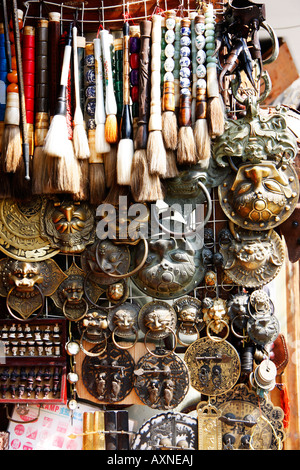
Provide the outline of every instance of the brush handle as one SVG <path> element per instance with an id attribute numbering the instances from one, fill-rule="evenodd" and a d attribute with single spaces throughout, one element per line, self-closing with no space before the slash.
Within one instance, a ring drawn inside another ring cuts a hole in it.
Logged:
<path id="1" fill-rule="evenodd" d="M 129 105 L 130 103 L 130 83 L 129 74 L 130 70 L 129 57 L 129 25 L 126 21 L 123 26 L 123 104 L 125 105 Z"/>
<path id="2" fill-rule="evenodd" d="M 7 66 L 8 72 L 12 72 L 11 46 L 9 38 L 9 31 L 8 20 L 7 5 L 6 0 L 2 0 L 3 14 L 4 31 L 5 43 L 6 58 L 7 62 Z"/>
<path id="3" fill-rule="evenodd" d="M 49 118 L 48 114 L 49 108 L 49 98 L 48 94 L 49 92 L 48 69 L 48 39 L 49 35 L 48 22 L 47 20 L 39 20 L 37 24 L 36 31 L 35 62 L 35 147 L 42 146 L 49 127 Z M 51 87 L 52 89 L 52 82 Z"/>
<path id="4" fill-rule="evenodd" d="M 114 89 L 112 68 L 111 59 L 110 45 L 109 32 L 106 30 L 100 30 L 100 37 L 102 49 L 103 59 L 104 73 L 106 94 L 105 97 L 105 106 L 107 115 L 112 115 L 110 114 L 117 115 L 117 106 Z"/>
<path id="5" fill-rule="evenodd" d="M 135 140 L 135 145 L 137 149 L 147 149 L 148 127 L 148 123 L 150 111 L 150 90 L 151 58 L 150 54 L 151 46 L 151 35 L 152 23 L 148 20 L 144 20 L 140 22 L 140 28 L 141 40 L 139 62 L 139 114 L 138 127 Z"/>
<path id="6" fill-rule="evenodd" d="M 78 113 L 78 108 L 81 112 L 80 104 L 80 100 L 79 79 L 78 61 L 77 48 L 77 27 L 73 27 L 72 34 L 73 32 L 73 59 L 74 79 L 75 99 L 75 103 L 76 111 L 74 112 Z M 82 120 L 83 122 L 83 117 Z"/>
<path id="7" fill-rule="evenodd" d="M 191 73 L 190 64 L 190 52 L 191 54 L 190 45 L 191 44 L 190 37 L 190 29 L 191 21 L 187 18 L 183 18 L 181 21 L 181 46 L 180 53 L 181 57 L 180 76 L 180 90 L 179 113 L 179 127 L 186 127 L 191 126 L 192 122 L 192 111 L 191 107 L 192 101 L 191 88 L 190 71 Z"/>
<path id="8" fill-rule="evenodd" d="M 7 80 L 7 64 L 5 46 L 4 27 L 2 23 L 0 23 L 0 59 L 1 57 L 0 64 L 0 81 L 1 85 L 0 104 L 0 122 L 3 122 L 4 120 L 6 104 L 6 93 L 8 81 Z M 1 144 L 0 147 L 1 149 Z"/>
<path id="9" fill-rule="evenodd" d="M 129 25 L 126 21 L 123 26 L 123 108 L 121 124 L 121 139 L 132 139 L 133 131 L 132 125 L 132 121 L 130 109 L 130 87 L 129 72 L 130 68 L 129 61 Z"/>
<path id="10" fill-rule="evenodd" d="M 72 45 L 72 36 L 70 31 L 65 43 L 63 58 L 61 73 L 60 83 L 57 100 L 55 111 L 55 115 L 62 115 L 66 116 L 67 112 L 67 98 L 66 93 L 68 85 L 69 71 L 70 63 L 71 59 Z"/>
<path id="11" fill-rule="evenodd" d="M 105 124 L 106 117 L 105 110 L 104 100 L 103 77 L 103 69 L 101 49 L 101 43 L 100 38 L 95 38 L 93 41 L 94 46 L 95 68 L 96 92 L 96 99 L 95 118 L 96 124 Z"/>
<path id="12" fill-rule="evenodd" d="M 35 92 L 35 28 L 29 26 L 25 26 L 23 30 L 23 47 L 22 51 L 23 63 L 24 90 L 25 93 L 26 111 L 27 124 L 34 124 L 34 114 L 35 104 L 34 100 Z"/>
<path id="13" fill-rule="evenodd" d="M 175 111 L 175 95 L 174 72 L 175 63 L 174 59 L 175 51 L 174 44 L 175 40 L 175 36 L 176 12 L 172 10 L 165 12 L 166 20 L 166 26 L 164 36 L 165 41 L 166 45 L 164 53 L 165 57 L 163 67 L 163 86 L 162 111 Z"/>
<path id="14" fill-rule="evenodd" d="M 49 88 L 49 110 L 50 116 L 54 116 L 57 101 L 57 97 L 59 88 L 60 76 L 59 57 L 60 29 L 60 13 L 54 12 L 49 13 L 48 36 L 48 49 L 47 53 L 48 57 L 48 70 L 49 82 L 51 85 Z"/>
<path id="15" fill-rule="evenodd" d="M 161 15 L 153 15 L 152 20 L 152 30 L 151 35 L 152 39 L 151 52 L 151 93 L 150 108 L 149 131 L 162 130 L 161 102 Z"/>
<path id="16" fill-rule="evenodd" d="M 195 72 L 197 80 L 196 83 L 196 106 L 195 119 L 206 119 L 207 109 L 207 84 L 206 80 L 207 76 L 206 63 L 206 57 L 205 48 L 206 40 L 203 34 L 205 31 L 205 16 L 200 14 L 195 17 L 194 22 L 194 37 L 193 44 L 196 48 Z"/>
<path id="17" fill-rule="evenodd" d="M 17 67 L 18 79 L 19 97 L 20 103 L 20 122 L 21 126 L 22 138 L 23 157 L 25 168 L 25 179 L 28 180 L 30 179 L 29 172 L 29 147 L 27 126 L 26 115 L 26 109 L 24 88 L 23 75 L 22 58 L 21 45 L 18 13 L 17 0 L 13 0 L 13 25 L 15 42 Z"/>

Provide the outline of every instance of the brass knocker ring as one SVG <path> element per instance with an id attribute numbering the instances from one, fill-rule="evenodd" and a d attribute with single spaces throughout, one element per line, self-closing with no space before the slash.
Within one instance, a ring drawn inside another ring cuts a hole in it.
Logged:
<path id="1" fill-rule="evenodd" d="M 149 349 L 148 345 L 147 344 L 147 338 L 149 333 L 151 333 L 151 328 L 150 330 L 149 328 L 144 337 L 144 344 L 147 350 L 152 356 L 157 357 L 167 357 L 172 354 L 175 350 L 177 346 L 177 338 L 176 334 L 172 328 L 168 326 L 166 326 L 166 327 L 173 336 L 174 338 L 175 344 L 173 348 L 165 354 L 157 354 Z M 167 334 L 164 338 L 168 336 Z"/>
<path id="2" fill-rule="evenodd" d="M 101 343 L 105 342 L 105 344 L 104 348 L 99 351 L 101 352 L 92 352 L 85 349 L 83 345 L 84 334 L 86 330 L 85 328 L 82 333 L 80 338 L 80 342 L 79 344 L 80 348 L 84 353 L 85 354 L 90 357 L 96 357 L 100 356 L 106 351 L 108 342 L 107 343 L 107 338 L 108 337 L 104 336 L 104 341 L 98 343 L 98 345 L 103 344 Z"/>
<path id="3" fill-rule="evenodd" d="M 6 306 L 9 313 L 12 317 L 19 321 L 24 322 L 32 321 L 35 318 L 39 317 L 40 315 L 43 311 L 45 303 L 45 297 L 41 289 L 38 285 L 39 284 L 34 284 L 34 289 L 35 287 L 38 291 L 40 295 L 42 300 L 42 304 L 37 314 L 35 315 L 31 318 L 27 317 L 28 318 L 19 317 L 13 313 L 9 304 L 9 299 L 13 291 L 16 287 L 17 286 L 13 286 L 9 291 L 6 298 Z"/>
<path id="4" fill-rule="evenodd" d="M 233 327 L 234 322 L 237 318 L 242 316 L 243 317 L 248 318 L 248 316 L 244 314 L 242 315 L 236 315 L 231 322 L 231 330 L 232 332 L 237 338 L 242 339 L 247 339 L 248 337 L 248 335 L 244 335 L 238 334 L 234 329 L 234 325 Z"/>
<path id="5" fill-rule="evenodd" d="M 112 340 L 116 347 L 123 350 L 131 349 L 137 343 L 138 337 L 138 333 L 137 329 L 133 327 L 132 329 L 135 335 L 135 338 L 133 342 L 128 346 L 121 346 L 115 339 L 115 335 L 117 335 L 117 331 L 119 327 L 118 326 L 112 330 Z"/>
<path id="6" fill-rule="evenodd" d="M 180 340 L 180 332 L 182 329 L 182 323 L 183 323 L 182 321 L 177 329 L 176 333 L 178 344 L 180 344 L 182 346 L 190 346 L 191 343 L 184 343 L 184 342 Z M 198 340 L 200 336 L 200 335 L 199 331 L 195 324 L 193 324 L 192 327 L 195 332 L 196 332 L 197 338 Z M 190 336 L 192 336 L 191 334 Z"/>
<path id="7" fill-rule="evenodd" d="M 211 336 L 210 331 L 209 331 L 212 324 L 215 323 L 215 320 L 211 320 L 208 324 L 206 329 L 207 335 L 212 341 L 218 342 L 222 342 L 226 340 L 229 335 L 230 330 L 227 322 L 223 320 L 218 320 L 218 322 L 224 324 L 227 328 L 227 332 L 225 336 L 226 337 L 220 337 L 222 338 L 215 336 Z"/>
<path id="8" fill-rule="evenodd" d="M 83 298 L 80 300 L 83 301 L 85 305 L 85 309 L 84 309 L 83 313 L 79 313 L 79 316 L 75 318 L 74 319 L 74 315 L 69 314 L 66 309 L 67 303 L 69 303 L 68 299 L 67 298 L 63 304 L 62 309 L 62 310 L 65 317 L 70 321 L 78 321 L 85 317 L 85 316 L 88 311 L 89 305 L 88 307 L 88 302 Z M 75 313 L 77 313 L 77 310 L 75 310 Z"/>

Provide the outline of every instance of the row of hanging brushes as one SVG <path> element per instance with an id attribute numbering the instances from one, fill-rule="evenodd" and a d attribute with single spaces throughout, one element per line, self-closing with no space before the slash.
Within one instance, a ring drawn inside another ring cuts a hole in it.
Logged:
<path id="1" fill-rule="evenodd" d="M 198 164 L 203 168 L 208 167 L 211 150 L 211 139 L 223 132 L 224 116 L 218 88 L 216 59 L 214 55 L 214 13 L 212 4 L 206 4 L 201 11 L 193 12 L 187 17 L 178 17 L 174 10 L 152 15 L 150 19 L 131 26 L 125 17 L 121 37 L 116 38 L 107 30 L 100 27 L 94 39 L 88 43 L 83 36 L 78 36 L 76 24 L 72 23 L 61 37 L 60 30 L 60 13 L 49 13 L 49 20 L 38 19 L 35 27 L 25 26 L 22 30 L 22 11 L 18 10 L 20 35 L 10 34 L 10 51 L 14 52 L 13 43 L 22 44 L 22 56 L 12 60 L 12 67 L 22 59 L 21 66 L 0 77 L 6 85 L 6 103 L 2 141 L 1 178 L 12 177 L 18 170 L 21 161 L 24 184 L 19 177 L 18 191 L 25 187 L 24 195 L 69 193 L 76 199 L 89 201 L 97 205 L 105 200 L 117 204 L 119 195 L 131 192 L 135 201 L 154 201 L 163 197 L 163 179 L 175 177 L 182 166 Z M 0 30 L 0 71 L 7 66 L 8 54 L 1 53 L 5 45 L 5 24 L 4 31 Z M 22 159 L 21 141 L 29 147 L 31 182 L 29 191 L 28 182 L 29 172 L 28 157 L 24 168 L 24 154 Z M 25 97 L 26 115 L 20 114 L 21 96 Z M 1 197 L 8 197 L 12 194 L 3 186 Z M 21 122 L 26 125 L 19 136 Z"/>

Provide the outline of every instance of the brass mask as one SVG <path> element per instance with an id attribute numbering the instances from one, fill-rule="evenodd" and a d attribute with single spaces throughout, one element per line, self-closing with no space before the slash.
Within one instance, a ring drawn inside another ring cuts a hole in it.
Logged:
<path id="1" fill-rule="evenodd" d="M 236 175 L 232 174 L 219 186 L 219 198 L 222 209 L 228 218 L 238 225 L 251 230 L 264 230 L 276 227 L 284 221 L 291 215 L 297 204 L 299 195 L 299 181 L 295 170 L 292 165 L 285 164 L 277 168 L 275 164 L 270 161 L 255 165 L 249 164 L 240 166 Z"/>
<path id="2" fill-rule="evenodd" d="M 87 202 L 75 202 L 72 200 L 64 200 L 54 199 L 49 201 L 45 207 L 41 221 L 41 234 L 45 239 L 49 240 L 50 245 L 60 250 L 60 252 L 68 254 L 81 253 L 88 245 L 93 243 L 95 238 L 95 227 L 94 212 L 91 207 Z"/>

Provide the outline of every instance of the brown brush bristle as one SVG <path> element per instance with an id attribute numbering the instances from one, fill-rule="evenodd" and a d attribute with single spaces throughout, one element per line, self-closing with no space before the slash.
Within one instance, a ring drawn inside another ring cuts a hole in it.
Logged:
<path id="1" fill-rule="evenodd" d="M 90 196 L 90 203 L 94 205 L 98 205 L 102 203 L 105 198 L 106 192 L 105 176 L 104 165 L 101 163 L 89 163 L 89 174 Z"/>
<path id="2" fill-rule="evenodd" d="M 129 196 L 130 192 L 130 190 L 129 186 L 122 185 L 118 185 L 117 181 L 115 179 L 104 201 L 103 202 L 108 204 L 117 205 L 119 204 L 119 197 L 122 196 Z"/>
<path id="3" fill-rule="evenodd" d="M 19 126 L 13 125 L 5 125 L 2 140 L 2 154 L 4 158 L 4 171 L 9 172 L 15 172 L 19 165 L 20 161 L 22 158 L 22 154 L 21 137 L 20 130 Z"/>
<path id="4" fill-rule="evenodd" d="M 182 126 L 179 130 L 178 138 L 177 157 L 177 164 L 195 164 L 197 161 L 197 157 L 196 148 L 193 130 L 190 126 Z"/>
<path id="5" fill-rule="evenodd" d="M 176 150 L 178 143 L 178 133 L 177 118 L 175 113 L 171 111 L 167 111 L 162 113 L 162 130 L 165 147 L 167 149 Z"/>
<path id="6" fill-rule="evenodd" d="M 211 154 L 211 141 L 210 136 L 208 130 L 207 119 L 198 119 L 195 124 L 194 129 L 194 133 L 197 155 L 197 159 L 199 164 L 204 168 L 208 167 Z"/>
<path id="7" fill-rule="evenodd" d="M 223 107 L 221 101 L 219 97 L 208 98 L 207 109 L 207 118 L 209 133 L 212 138 L 222 135 L 224 132 L 224 114 Z"/>
<path id="8" fill-rule="evenodd" d="M 103 154 L 103 160 L 105 173 L 105 177 L 106 187 L 109 188 L 111 187 L 116 178 L 116 174 L 117 154 L 117 145 L 111 145 L 111 150 L 108 154 Z"/>
<path id="9" fill-rule="evenodd" d="M 33 194 L 39 195 L 43 194 L 44 187 L 45 169 L 46 171 L 45 164 L 45 158 L 43 150 L 43 147 L 39 146 L 35 147 L 33 159 L 32 176 L 32 190 Z"/>
<path id="10" fill-rule="evenodd" d="M 89 199 L 89 163 L 87 159 L 78 159 L 80 170 L 81 175 L 80 176 L 80 190 L 78 193 L 74 195 L 75 199 L 82 201 L 88 201 Z"/>
<path id="11" fill-rule="evenodd" d="M 117 118 L 115 115 L 111 114 L 106 117 L 105 126 L 105 138 L 108 143 L 113 144 L 117 142 L 118 140 L 118 127 Z"/>
<path id="12" fill-rule="evenodd" d="M 155 201 L 163 198 L 163 193 L 160 179 L 158 175 L 150 175 L 149 172 L 146 153 L 146 150 L 142 149 L 140 150 L 136 150 L 133 159 L 131 181 L 131 191 L 133 198 L 136 202 L 148 202 Z"/>
<path id="13" fill-rule="evenodd" d="M 163 140 L 162 133 L 160 130 L 150 131 L 148 138 L 147 147 L 147 157 L 149 172 L 151 174 L 156 174 L 162 177 L 166 175 L 167 168 L 166 155 L 166 151 Z"/>
<path id="14" fill-rule="evenodd" d="M 167 155 L 167 170 L 166 172 L 165 179 L 169 178 L 173 178 L 177 176 L 178 176 L 179 172 L 177 166 L 176 156 L 176 152 L 173 150 L 169 149 L 166 151 Z"/>

